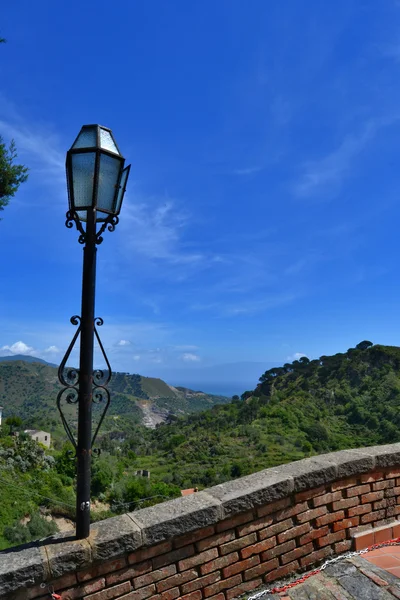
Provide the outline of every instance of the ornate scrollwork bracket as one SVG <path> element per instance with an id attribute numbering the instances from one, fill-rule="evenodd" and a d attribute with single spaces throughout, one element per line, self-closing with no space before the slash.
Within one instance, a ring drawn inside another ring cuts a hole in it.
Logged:
<path id="1" fill-rule="evenodd" d="M 75 450 L 74 459 L 76 456 L 77 446 L 77 442 L 63 411 L 63 402 L 69 405 L 76 405 L 79 400 L 79 369 L 65 366 L 78 338 L 82 327 L 80 316 L 74 315 L 70 320 L 72 324 L 78 327 L 58 369 L 58 379 L 63 387 L 59 392 L 57 396 L 57 407 L 61 417 L 62 423 L 67 435 Z M 92 398 L 92 403 L 97 404 L 104 403 L 104 408 L 102 412 L 91 442 L 93 456 L 100 456 L 100 450 L 93 448 L 93 446 L 110 404 L 110 393 L 107 387 L 112 375 L 111 367 L 98 333 L 97 328 L 103 325 L 103 319 L 99 318 L 95 318 L 94 323 L 94 333 L 107 366 L 107 370 L 103 370 L 97 369 L 93 371 Z"/>
<path id="2" fill-rule="evenodd" d="M 78 241 L 81 244 L 85 244 L 87 240 L 86 232 L 82 226 L 82 222 L 74 211 L 68 211 L 66 214 L 66 222 L 65 224 L 67 228 L 72 228 L 75 222 L 75 225 L 80 234 Z M 118 216 L 113 215 L 109 215 L 106 219 L 102 224 L 98 232 L 96 232 L 95 239 L 95 243 L 98 245 L 102 243 L 103 239 L 102 235 L 107 227 L 110 232 L 114 231 L 116 226 L 119 222 Z"/>

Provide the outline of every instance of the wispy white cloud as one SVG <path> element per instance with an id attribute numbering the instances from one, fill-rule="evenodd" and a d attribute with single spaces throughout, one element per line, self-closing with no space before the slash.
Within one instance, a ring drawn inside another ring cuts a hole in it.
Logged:
<path id="1" fill-rule="evenodd" d="M 188 251 L 182 241 L 184 230 L 188 226 L 189 218 L 187 212 L 178 207 L 176 203 L 170 200 L 159 202 L 135 198 L 133 202 L 128 199 L 124 207 L 124 218 L 120 225 L 124 228 L 124 238 L 128 251 L 132 251 L 149 259 L 163 260 L 171 264 L 187 264 L 191 265 L 201 262 L 204 257 L 202 253 Z"/>
<path id="2" fill-rule="evenodd" d="M 131 342 L 127 340 L 123 339 L 122 339 L 118 341 L 116 345 L 122 347 L 130 346 L 131 344 Z"/>
<path id="3" fill-rule="evenodd" d="M 240 176 L 243 176 L 252 175 L 264 170 L 265 167 L 261 166 L 249 166 L 251 167 L 246 167 L 233 170 L 233 174 Z"/>
<path id="4" fill-rule="evenodd" d="M 0 355 L 2 356 L 23 354 L 24 355 L 32 356 L 35 355 L 35 350 L 33 347 L 29 346 L 22 341 L 18 341 L 11 345 L 5 345 L 0 348 Z"/>
<path id="5" fill-rule="evenodd" d="M 201 358 L 197 355 L 193 353 L 185 353 L 181 355 L 181 359 L 185 362 L 193 363 L 194 362 L 200 362 L 201 360 Z"/>
<path id="6" fill-rule="evenodd" d="M 6 142 L 10 142 L 14 138 L 16 145 L 18 154 L 24 160 L 31 171 L 52 180 L 65 181 L 65 153 L 61 151 L 61 146 L 59 138 L 54 132 L 50 130 L 48 124 L 43 123 L 37 124 L 24 118 L 15 106 L 6 99 L 4 95 L 0 94 L 0 128 L 1 134 Z"/>
<path id="7" fill-rule="evenodd" d="M 294 362 L 292 361 L 298 360 L 302 357 L 308 357 L 305 353 L 297 352 L 289 356 L 287 356 L 286 360 L 289 362 Z"/>
<path id="8" fill-rule="evenodd" d="M 308 161 L 303 166 L 301 175 L 293 188 L 295 195 L 301 198 L 312 197 L 318 194 L 323 195 L 325 199 L 334 195 L 339 191 L 344 180 L 349 176 L 357 158 L 368 146 L 377 134 L 380 129 L 393 123 L 399 119 L 400 115 L 394 115 L 388 117 L 367 121 L 359 132 L 346 135 L 338 148 L 319 160 Z"/>

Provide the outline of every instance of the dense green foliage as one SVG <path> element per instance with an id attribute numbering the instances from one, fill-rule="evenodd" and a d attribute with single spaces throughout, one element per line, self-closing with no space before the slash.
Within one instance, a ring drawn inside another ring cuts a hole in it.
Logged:
<path id="1" fill-rule="evenodd" d="M 356 447 L 400 441 L 400 348 L 377 345 L 364 341 L 346 352 L 310 361 L 307 357 L 264 372 L 255 390 L 233 397 L 229 404 L 216 405 L 203 412 L 170 417 L 169 424 L 163 424 L 152 430 L 131 422 L 130 428 L 126 426 L 126 415 L 117 414 L 149 400 L 142 395 L 148 395 L 137 376 L 119 375 L 113 395 L 115 405 L 110 418 L 113 425 L 105 428 L 100 435 L 99 444 L 103 451 L 101 457 L 93 460 L 92 473 L 92 497 L 101 513 L 92 512 L 95 519 L 160 502 L 179 495 L 182 488 L 209 486 L 262 469 L 315 454 Z M 61 515 L 73 518 L 75 498 L 75 464 L 71 457 L 71 446 L 56 444 L 56 450 L 49 451 L 24 436 L 10 435 L 10 426 L 5 423 L 0 441 L 0 482 L 2 486 L 2 502 L 0 506 L 0 548 L 44 533 L 47 526 L 42 516 Z M 46 377 L 33 377 L 27 382 L 18 381 L 22 402 L 18 406 L 30 406 L 32 394 L 40 394 L 35 385 L 42 385 L 46 391 L 54 389 L 49 370 Z M 24 376 L 24 366 L 20 365 L 14 383 Z M 37 370 L 50 368 L 37 364 L 30 367 Z M 18 419 L 9 419 L 14 428 L 18 428 Z M 181 389 L 178 393 L 192 395 L 196 393 Z M 150 471 L 150 479 L 142 475 L 142 470 Z M 151 385 L 165 385 L 154 380 Z"/>
<path id="2" fill-rule="evenodd" d="M 14 142 L 12 140 L 8 148 L 0 135 L 0 211 L 2 211 L 9 201 L 16 193 L 21 183 L 24 183 L 28 177 L 28 170 L 26 167 L 15 162 L 17 157 L 16 147 Z M 0 41 L 5 41 L 4 39 L 0 39 Z"/>
<path id="3" fill-rule="evenodd" d="M 171 425 L 162 425 L 146 436 L 138 432 L 132 444 L 139 466 L 147 466 L 164 478 L 182 487 L 206 486 L 258 470 L 314 454 L 362 446 L 400 441 L 400 348 L 374 345 L 366 341 L 345 353 L 312 361 L 305 357 L 279 368 L 271 369 L 262 375 L 255 391 L 243 393 L 242 399 L 236 398 L 229 404 L 213 407 L 207 411 L 181 418 Z"/>

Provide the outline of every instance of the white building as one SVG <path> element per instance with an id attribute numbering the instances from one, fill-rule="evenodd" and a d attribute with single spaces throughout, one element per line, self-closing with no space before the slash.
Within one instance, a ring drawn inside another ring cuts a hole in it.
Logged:
<path id="1" fill-rule="evenodd" d="M 39 430 L 32 429 L 28 429 L 23 432 L 30 436 L 33 440 L 38 442 L 44 445 L 49 448 L 50 446 L 51 441 L 51 437 L 50 433 Z"/>

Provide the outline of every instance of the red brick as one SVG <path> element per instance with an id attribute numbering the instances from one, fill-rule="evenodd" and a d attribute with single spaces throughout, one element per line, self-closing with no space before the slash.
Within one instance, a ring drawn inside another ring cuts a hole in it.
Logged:
<path id="1" fill-rule="evenodd" d="M 216 527 L 217 532 L 225 531 L 232 528 L 236 527 L 244 523 L 254 520 L 254 516 L 253 511 L 248 511 L 248 512 L 240 514 L 226 520 L 219 522 Z"/>
<path id="2" fill-rule="evenodd" d="M 242 561 L 237 562 L 227 567 L 222 570 L 222 574 L 224 578 L 227 578 L 256 566 L 261 562 L 259 556 L 252 556 L 252 557 Z"/>
<path id="3" fill-rule="evenodd" d="M 372 493 L 363 494 L 361 497 L 361 502 L 362 504 L 374 502 L 380 500 L 384 497 L 384 492 L 382 489 L 381 491 L 371 492 Z"/>
<path id="4" fill-rule="evenodd" d="M 353 477 L 354 478 L 350 478 L 336 482 L 331 484 L 331 490 L 332 492 L 348 488 L 357 484 L 357 478 Z"/>
<path id="5" fill-rule="evenodd" d="M 258 534 L 259 539 L 262 540 L 266 538 L 271 537 L 281 532 L 289 529 L 293 527 L 293 519 L 288 519 L 277 523 L 259 531 Z"/>
<path id="6" fill-rule="evenodd" d="M 361 523 L 364 524 L 379 520 L 380 519 L 384 519 L 385 517 L 385 511 L 383 510 L 378 510 L 380 511 L 375 511 L 361 516 Z"/>
<path id="7" fill-rule="evenodd" d="M 182 573 L 179 573 L 161 581 L 156 584 L 156 589 L 158 593 L 161 593 L 176 586 L 180 585 L 197 578 L 198 576 L 197 570 L 193 569 L 190 569 Z"/>
<path id="8" fill-rule="evenodd" d="M 302 545 L 306 544 L 311 541 L 327 535 L 330 531 L 328 526 L 323 527 L 318 529 L 314 529 L 302 536 L 299 540 L 299 544 Z"/>
<path id="9" fill-rule="evenodd" d="M 362 475 L 361 474 L 360 480 L 361 484 L 368 483 L 370 483 L 381 480 L 385 477 L 384 476 L 383 472 L 377 472 L 373 473 L 369 473 Z"/>
<path id="10" fill-rule="evenodd" d="M 64 590 L 61 595 L 63 600 L 76 600 L 94 593 L 104 589 L 106 584 L 105 583 L 105 579 L 104 577 L 89 582 L 83 585 L 73 587 L 67 590 Z M 57 589 L 59 589 L 58 584 Z M 54 585 L 54 590 L 56 588 Z M 43 590 L 40 592 L 43 593 Z"/>
<path id="11" fill-rule="evenodd" d="M 199 553 L 210 548 L 218 546 L 228 542 L 236 538 L 234 529 L 223 532 L 217 534 L 202 540 L 196 543 L 196 548 Z"/>
<path id="12" fill-rule="evenodd" d="M 302 502 L 304 503 L 298 503 L 295 505 L 284 509 L 279 511 L 275 514 L 275 518 L 277 522 L 294 516 L 298 514 L 307 510 L 308 510 L 308 506 L 307 502 Z"/>
<path id="13" fill-rule="evenodd" d="M 373 508 L 374 510 L 378 510 L 387 508 L 388 504 L 388 500 L 392 500 L 390 499 L 384 499 L 373 503 Z"/>
<path id="14" fill-rule="evenodd" d="M 349 540 L 344 540 L 335 544 L 334 547 L 335 553 L 338 554 L 349 551 L 351 548 L 353 544 L 353 540 L 351 539 Z"/>
<path id="15" fill-rule="evenodd" d="M 355 498 L 350 498 L 341 500 L 333 503 L 332 506 L 333 511 L 336 511 L 350 508 L 360 504 L 360 500 L 359 497 L 353 497 Z"/>
<path id="16" fill-rule="evenodd" d="M 350 498 L 355 496 L 359 496 L 363 494 L 368 493 L 371 489 L 371 485 L 369 484 L 362 484 L 364 485 L 360 485 L 353 487 L 351 487 L 346 490 L 346 494 L 347 498 Z"/>
<path id="17" fill-rule="evenodd" d="M 294 561 L 291 563 L 276 569 L 271 572 L 264 577 L 266 583 L 274 580 L 282 578 L 286 576 L 295 572 L 299 567 L 299 561 Z"/>
<path id="18" fill-rule="evenodd" d="M 233 588 L 225 592 L 227 600 L 231 600 L 235 598 L 240 595 L 253 590 L 262 585 L 262 579 L 255 579 L 257 580 L 248 581 L 240 584 L 240 585 Z M 215 596 L 208 600 L 223 600 Z"/>
<path id="19" fill-rule="evenodd" d="M 86 596 L 85 600 L 112 600 L 127 593 L 131 591 L 131 586 L 129 582 L 125 582 L 116 586 L 102 590 L 102 591 Z"/>
<path id="20" fill-rule="evenodd" d="M 90 569 L 91 570 L 82 571 L 77 573 L 77 578 L 79 582 L 87 581 L 96 577 L 119 570 L 126 566 L 127 563 L 126 558 L 120 558 L 112 561 L 108 561 Z"/>
<path id="21" fill-rule="evenodd" d="M 377 528 L 374 528 L 374 540 L 375 544 L 385 542 L 393 538 L 393 531 L 391 526 L 389 525 L 390 526 L 385 526 Z"/>
<path id="22" fill-rule="evenodd" d="M 395 506 L 391 506 L 386 509 L 386 517 L 388 518 L 396 516 L 397 514 L 396 509 L 398 508 Z M 375 526 L 379 526 L 378 523 L 379 522 L 376 522 Z"/>
<path id="23" fill-rule="evenodd" d="M 252 568 L 247 570 L 244 574 L 244 579 L 247 581 L 268 573 L 272 570 L 278 567 L 279 563 L 277 558 L 264 562 Z"/>
<path id="24" fill-rule="evenodd" d="M 182 559 L 187 558 L 195 554 L 195 550 L 194 545 L 190 545 L 184 547 L 156 557 L 152 559 L 153 569 L 157 570 L 158 568 L 175 563 Z"/>
<path id="25" fill-rule="evenodd" d="M 200 566 L 200 571 L 201 575 L 205 575 L 216 570 L 221 569 L 239 560 L 239 556 L 237 552 L 233 552 L 233 553 L 216 559 L 205 564 Z"/>
<path id="26" fill-rule="evenodd" d="M 369 512 L 373 509 L 371 504 L 363 504 L 365 505 L 361 505 L 353 507 L 348 510 L 348 517 L 358 516 Z"/>
<path id="27" fill-rule="evenodd" d="M 324 505 L 324 506 L 331 503 L 339 500 L 342 499 L 342 493 L 341 491 L 337 491 L 335 492 L 331 492 L 324 494 L 325 495 L 315 497 L 312 501 L 314 507 L 318 507 Z"/>
<path id="28" fill-rule="evenodd" d="M 149 573 L 152 569 L 152 565 L 151 560 L 148 560 L 138 564 L 132 565 L 121 570 L 107 575 L 106 578 L 107 587 L 123 581 L 126 581 L 139 576 Z"/>
<path id="29" fill-rule="evenodd" d="M 377 585 L 382 587 L 383 586 L 387 586 L 388 582 L 383 579 L 368 569 L 364 568 L 359 568 L 360 572 L 367 576 L 370 579 Z"/>
<path id="30" fill-rule="evenodd" d="M 215 594 L 216 594 L 225 589 L 229 589 L 242 583 L 242 575 L 238 574 L 226 580 L 222 580 L 204 588 L 203 591 L 204 597 L 206 598 Z"/>
<path id="31" fill-rule="evenodd" d="M 300 492 L 295 495 L 295 504 L 305 501 L 309 500 L 317 496 L 319 496 L 329 491 L 325 485 L 322 485 L 318 487 L 313 489 L 307 490 Z"/>
<path id="32" fill-rule="evenodd" d="M 241 559 L 245 559 L 254 554 L 257 554 L 265 551 L 275 546 L 276 544 L 276 538 L 272 537 L 265 540 L 252 545 L 246 547 L 240 550 Z"/>
<path id="33" fill-rule="evenodd" d="M 267 561 L 271 559 L 282 555 L 292 550 L 296 547 L 296 541 L 292 540 L 271 549 L 261 554 L 261 561 Z"/>
<path id="34" fill-rule="evenodd" d="M 382 481 L 374 483 L 372 487 L 373 491 L 377 491 L 395 487 L 395 480 L 393 479 L 387 479 L 386 481 Z"/>
<path id="35" fill-rule="evenodd" d="M 346 538 L 346 531 L 342 530 L 343 531 L 338 531 L 334 533 L 328 534 L 328 535 L 318 539 L 317 544 L 319 548 L 329 545 L 342 540 Z"/>
<path id="36" fill-rule="evenodd" d="M 400 523 L 396 521 L 397 522 L 394 522 L 392 526 L 393 528 L 393 538 L 396 538 L 400 536 Z"/>
<path id="37" fill-rule="evenodd" d="M 225 594 L 222 592 L 218 594 L 209 598 L 209 600 L 225 600 Z"/>
<path id="38" fill-rule="evenodd" d="M 358 534 L 354 535 L 354 539 L 355 549 L 356 551 L 364 549 L 374 544 L 374 533 L 370 531 L 368 533 Z"/>
<path id="39" fill-rule="evenodd" d="M 296 520 L 300 523 L 302 523 L 307 522 L 322 516 L 326 514 L 328 511 L 327 507 L 323 506 L 317 508 L 305 511 L 306 512 L 301 513 L 296 516 Z"/>
<path id="40" fill-rule="evenodd" d="M 174 548 L 179 548 L 186 545 L 197 542 L 202 539 L 211 536 L 215 533 L 215 526 L 209 526 L 204 528 L 203 528 L 185 535 L 181 536 L 173 541 Z"/>
<path id="41" fill-rule="evenodd" d="M 332 554 L 332 549 L 328 546 L 327 546 L 319 550 L 313 552 L 301 558 L 300 560 L 301 568 L 318 562 L 324 559 Z"/>
<path id="42" fill-rule="evenodd" d="M 253 533 L 246 536 L 237 539 L 222 545 L 221 545 L 219 549 L 222 556 L 232 552 L 249 545 L 253 544 L 257 541 L 257 537 L 255 533 Z"/>
<path id="43" fill-rule="evenodd" d="M 171 576 L 176 573 L 176 565 L 169 565 L 141 576 L 133 579 L 134 588 L 137 589 L 148 585 Z"/>
<path id="44" fill-rule="evenodd" d="M 212 548 L 210 549 L 178 562 L 178 571 L 184 571 L 200 564 L 203 564 L 212 560 L 218 557 L 218 548 Z"/>
<path id="45" fill-rule="evenodd" d="M 314 548 L 312 543 L 310 543 L 306 545 L 301 547 L 296 548 L 293 550 L 282 556 L 281 557 L 281 562 L 283 565 L 298 559 L 299 558 L 305 555 L 312 553 L 312 552 Z"/>
<path id="46" fill-rule="evenodd" d="M 309 522 L 308 522 L 293 528 L 279 534 L 277 538 L 278 544 L 283 543 L 289 540 L 300 536 L 304 534 L 309 532 L 311 528 Z"/>
<path id="47" fill-rule="evenodd" d="M 104 577 L 92 581 L 82 586 L 84 593 L 85 596 L 101 590 L 105 588 L 106 584 L 105 582 L 105 578 Z"/>
<path id="48" fill-rule="evenodd" d="M 358 526 L 360 521 L 360 517 L 356 516 L 351 518 L 336 522 L 333 525 L 333 530 L 334 532 L 349 528 Z"/>
<path id="49" fill-rule="evenodd" d="M 274 520 L 272 516 L 266 516 L 257 520 L 241 526 L 237 528 L 238 536 L 242 536 L 247 535 L 272 524 Z"/>
<path id="50" fill-rule="evenodd" d="M 316 526 L 319 527 L 344 519 L 345 516 L 344 511 L 337 511 L 339 512 L 330 513 L 316 519 Z"/>
<path id="51" fill-rule="evenodd" d="M 399 477 L 400 475 L 400 468 L 390 468 L 385 474 L 385 478 L 389 479 Z"/>
<path id="52" fill-rule="evenodd" d="M 152 596 L 154 597 L 153 595 L 155 591 L 155 587 L 156 586 L 153 585 L 149 586 L 145 587 L 147 588 L 142 588 L 136 591 L 132 591 L 129 593 L 119 598 L 119 600 L 144 600 Z"/>
<path id="53" fill-rule="evenodd" d="M 273 513 L 287 507 L 291 504 L 291 499 L 289 498 L 284 498 L 280 500 L 263 506 L 258 508 L 257 511 L 257 516 L 260 517 Z"/>
<path id="54" fill-rule="evenodd" d="M 198 590 L 188 594 L 181 597 L 181 600 L 201 600 L 202 596 L 202 595 L 201 591 Z"/>
<path id="55" fill-rule="evenodd" d="M 149 559 L 159 555 L 168 552 L 172 549 L 172 544 L 170 541 L 166 541 L 151 547 L 143 549 L 138 550 L 132 553 L 128 557 L 128 562 L 131 564 Z"/>
<path id="56" fill-rule="evenodd" d="M 196 579 L 182 585 L 182 593 L 185 594 L 196 590 L 201 589 L 214 583 L 221 579 L 221 574 L 218 570 L 214 572 L 209 574 L 203 577 L 199 577 Z"/>
<path id="57" fill-rule="evenodd" d="M 176 587 L 172 589 L 164 592 L 159 595 L 158 598 L 160 600 L 174 600 L 180 596 L 180 592 L 179 587 Z"/>
<path id="58" fill-rule="evenodd" d="M 396 496 L 397 494 L 398 496 L 398 492 L 396 490 L 399 488 L 389 488 L 385 490 L 384 491 L 384 497 L 387 498 L 391 498 Z"/>
<path id="59" fill-rule="evenodd" d="M 55 591 L 66 588 L 72 586 L 77 583 L 77 574 L 75 573 L 71 573 L 65 575 L 53 582 L 52 581 L 52 585 Z M 43 588 L 41 592 L 43 595 Z M 33 589 L 31 587 L 29 591 Z M 39 595 L 41 594 L 36 594 Z"/>

